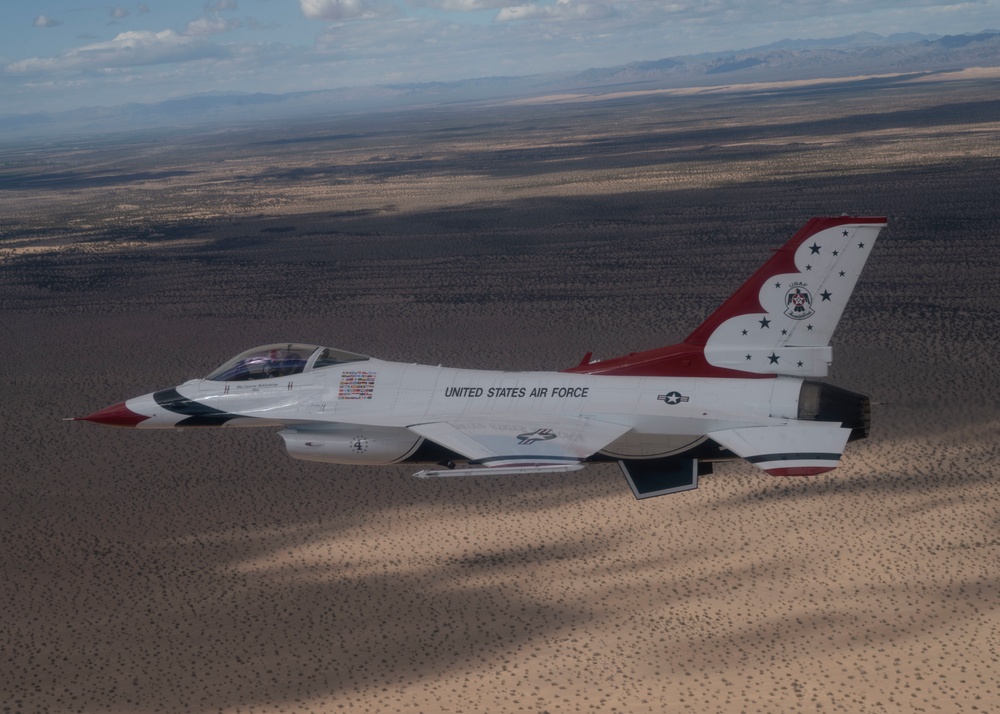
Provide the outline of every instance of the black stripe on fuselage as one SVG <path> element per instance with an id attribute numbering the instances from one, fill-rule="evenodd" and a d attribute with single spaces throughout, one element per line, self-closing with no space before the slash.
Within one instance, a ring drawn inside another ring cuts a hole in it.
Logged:
<path id="1" fill-rule="evenodd" d="M 187 416 L 174 426 L 183 427 L 197 427 L 220 426 L 233 419 L 239 418 L 239 416 L 210 407 L 183 396 L 174 388 L 159 391 L 153 394 L 154 401 L 161 407 L 170 412 Z"/>
<path id="2" fill-rule="evenodd" d="M 838 453 L 806 452 L 802 453 L 791 453 L 765 454 L 746 457 L 746 461 L 754 464 L 763 462 L 780 461 L 815 460 L 830 461 L 840 461 L 842 454 Z"/>

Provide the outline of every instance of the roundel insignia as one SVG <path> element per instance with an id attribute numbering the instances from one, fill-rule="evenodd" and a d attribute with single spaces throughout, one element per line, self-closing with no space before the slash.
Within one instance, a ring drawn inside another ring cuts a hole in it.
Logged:
<path id="1" fill-rule="evenodd" d="M 676 391 L 673 391 L 666 394 L 657 396 L 658 400 L 662 401 L 667 405 L 674 405 L 689 401 L 690 397 L 682 394 Z"/>
<path id="2" fill-rule="evenodd" d="M 803 283 L 793 283 L 786 293 L 785 300 L 786 307 L 784 314 L 789 317 L 796 320 L 802 320 L 810 317 L 816 312 L 812 307 L 813 302 L 813 298 L 810 292 Z"/>

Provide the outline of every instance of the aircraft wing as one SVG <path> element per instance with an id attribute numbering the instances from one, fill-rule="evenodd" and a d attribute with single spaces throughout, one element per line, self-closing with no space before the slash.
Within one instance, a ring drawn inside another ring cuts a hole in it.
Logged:
<path id="1" fill-rule="evenodd" d="M 790 476 L 811 475 L 831 470 L 837 466 L 852 430 L 831 422 L 797 422 L 781 425 L 736 428 L 711 432 L 708 436 L 724 447 L 770 474 Z"/>
<path id="2" fill-rule="evenodd" d="M 580 463 L 627 432 L 632 427 L 579 417 L 551 417 L 522 419 L 466 418 L 409 425 L 411 431 L 439 445 L 466 457 L 472 465 L 488 467 L 439 472 L 421 471 L 420 476 L 465 475 L 471 473 L 523 473 L 572 470 L 580 467 Z"/>

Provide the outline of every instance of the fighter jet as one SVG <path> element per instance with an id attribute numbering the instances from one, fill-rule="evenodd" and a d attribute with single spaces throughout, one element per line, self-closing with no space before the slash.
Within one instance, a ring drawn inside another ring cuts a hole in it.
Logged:
<path id="1" fill-rule="evenodd" d="M 362 354 L 312 344 L 276 343 L 244 351 L 205 376 L 108 407 L 78 420 L 137 429 L 256 426 L 276 426 L 291 458 L 320 462 L 376 465 L 410 463 L 433 465 L 413 475 L 424 477 L 568 472 L 595 462 L 617 462 L 637 499 L 691 490 L 716 462 L 743 459 L 774 476 L 806 476 L 835 469 L 848 442 L 869 435 L 870 399 L 817 379 L 826 376 L 832 360 L 831 337 L 885 221 L 885 217 L 814 217 L 681 343 L 599 361 L 586 357 L 577 365 L 561 371 L 512 372 L 454 368 L 386 361 Z"/>

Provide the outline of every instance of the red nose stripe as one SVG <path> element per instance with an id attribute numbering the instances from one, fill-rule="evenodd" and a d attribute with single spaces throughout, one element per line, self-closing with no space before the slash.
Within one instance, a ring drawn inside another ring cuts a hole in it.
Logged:
<path id="1" fill-rule="evenodd" d="M 150 417 L 136 413 L 127 408 L 125 402 L 111 406 L 79 419 L 112 426 L 133 427 Z"/>

